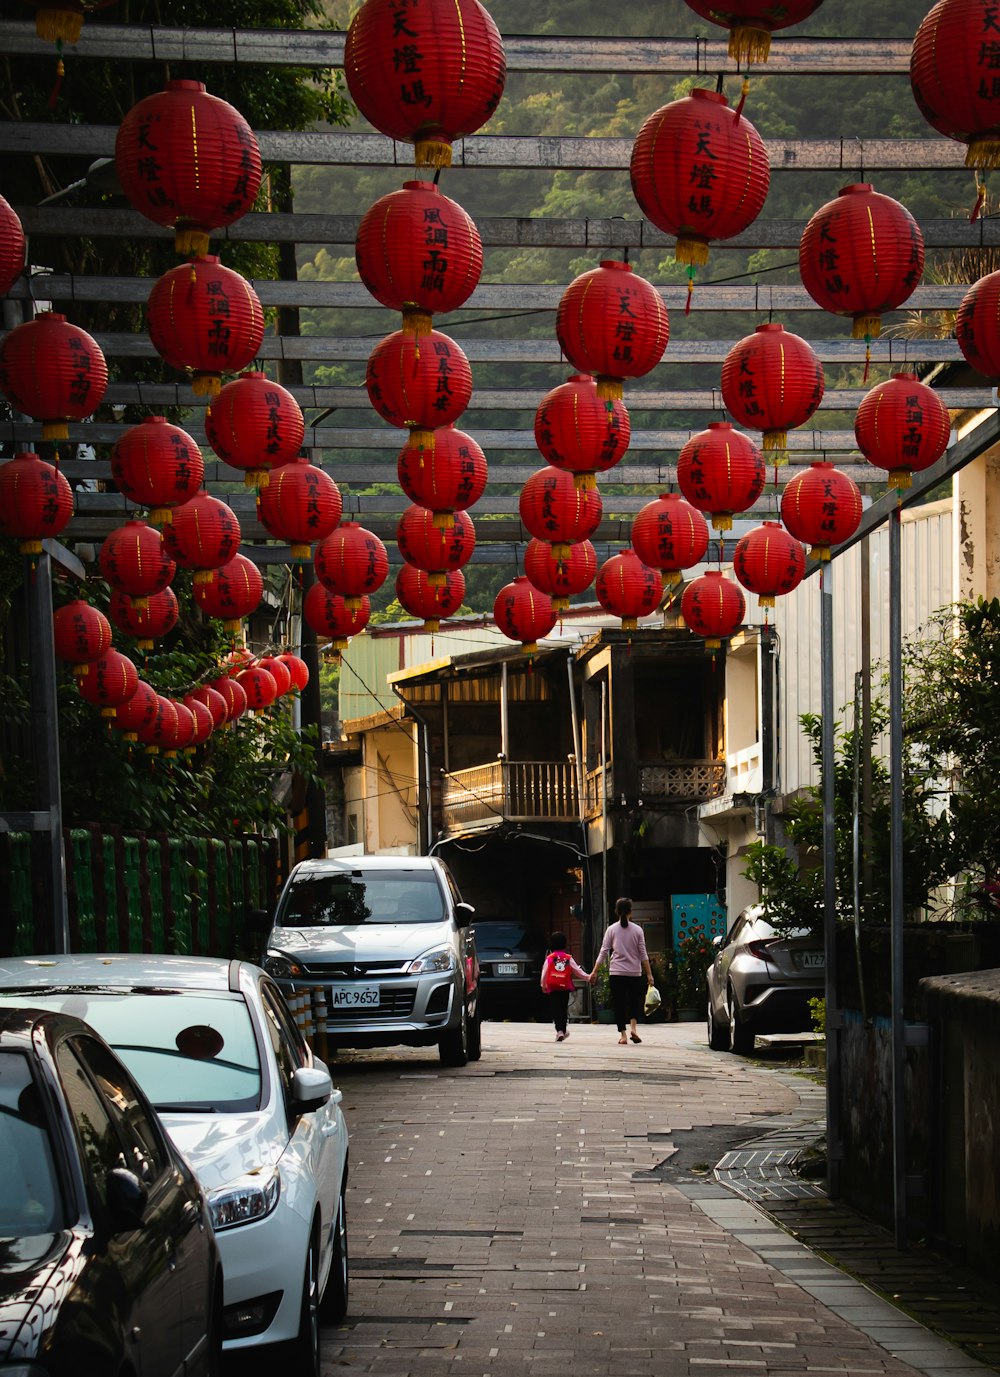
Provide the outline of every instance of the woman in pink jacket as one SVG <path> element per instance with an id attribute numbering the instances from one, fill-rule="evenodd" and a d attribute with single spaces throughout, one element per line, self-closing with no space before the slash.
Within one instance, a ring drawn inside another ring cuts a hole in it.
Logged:
<path id="1" fill-rule="evenodd" d="M 590 976 L 591 981 L 604 960 L 610 957 L 609 974 L 611 991 L 617 1025 L 620 1033 L 619 1045 L 628 1045 L 628 1037 L 634 1043 L 640 1043 L 641 1039 L 637 1033 L 637 1021 L 643 999 L 643 972 L 650 987 L 654 983 L 642 927 L 630 921 L 632 901 L 624 896 L 615 902 L 616 921 L 609 925 Z M 630 1031 L 626 1037 L 626 1027 L 630 1022 Z"/>

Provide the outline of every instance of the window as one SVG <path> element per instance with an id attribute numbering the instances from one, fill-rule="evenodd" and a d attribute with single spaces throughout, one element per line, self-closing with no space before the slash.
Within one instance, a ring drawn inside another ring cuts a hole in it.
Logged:
<path id="1" fill-rule="evenodd" d="M 129 1166 L 107 1107 L 100 1097 L 71 1045 L 65 1041 L 56 1050 L 56 1060 L 70 1115 L 93 1192 L 100 1207 L 107 1206 L 107 1179 L 112 1169 Z"/>
<path id="2" fill-rule="evenodd" d="M 0 1158 L 4 1165 L 0 1177 L 0 1236 L 15 1238 L 58 1231 L 66 1226 L 66 1213 L 61 1194 L 43 1101 L 27 1058 L 19 1053 L 0 1053 Z"/>
<path id="3" fill-rule="evenodd" d="M 261 996 L 267 1030 L 278 1066 L 279 1076 L 285 1092 L 286 1104 L 290 1104 L 292 1078 L 295 1071 L 309 1062 L 309 1054 L 301 1034 L 291 1018 L 281 995 L 268 984 L 261 984 Z"/>
<path id="4" fill-rule="evenodd" d="M 126 1151 L 126 1163 L 144 1185 L 151 1187 L 169 1167 L 169 1157 L 159 1129 L 149 1115 L 138 1097 L 134 1083 L 124 1074 L 121 1066 L 100 1043 L 91 1038 L 73 1039 L 74 1049 L 95 1080 L 107 1103 L 112 1118 L 116 1123 Z"/>

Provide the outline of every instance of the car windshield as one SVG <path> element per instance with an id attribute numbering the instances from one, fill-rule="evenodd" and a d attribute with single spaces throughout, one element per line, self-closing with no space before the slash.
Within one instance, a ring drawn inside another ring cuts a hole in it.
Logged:
<path id="1" fill-rule="evenodd" d="M 278 925 L 294 927 L 327 926 L 349 926 L 364 923 L 386 923 L 417 924 L 441 922 L 445 915 L 443 895 L 435 872 L 400 869 L 371 874 L 345 872 L 306 875 L 291 882 L 278 915 Z"/>
<path id="2" fill-rule="evenodd" d="M 476 942 L 480 953 L 486 950 L 533 950 L 537 948 L 537 942 L 533 940 L 530 931 L 523 924 L 511 922 L 487 922 L 476 922 Z"/>
<path id="3" fill-rule="evenodd" d="M 197 994 L 165 990 L 115 991 L 78 988 L 71 990 L 31 990 L 31 1000 L 34 1007 L 60 1010 L 84 1019 L 113 1047 L 159 1111 L 188 1110 L 195 1112 L 240 1112 L 259 1108 L 261 1100 L 261 1067 L 250 1011 L 241 995 L 218 993 Z"/>
<path id="4" fill-rule="evenodd" d="M 65 1211 L 54 1163 L 49 1126 L 27 1056 L 16 1052 L 2 1052 L 0 1056 L 0 1158 L 5 1166 L 0 1178 L 0 1236 L 8 1239 L 54 1232 L 66 1227 Z"/>

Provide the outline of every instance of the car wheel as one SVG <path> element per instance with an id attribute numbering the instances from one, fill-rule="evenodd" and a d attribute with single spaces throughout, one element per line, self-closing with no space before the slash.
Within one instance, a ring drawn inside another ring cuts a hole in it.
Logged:
<path id="1" fill-rule="evenodd" d="M 441 1063 L 450 1066 L 465 1066 L 469 1059 L 469 1026 L 467 1006 L 463 997 L 461 1004 L 460 1022 L 458 1027 L 444 1033 L 439 1040 L 439 1052 Z"/>
<path id="2" fill-rule="evenodd" d="M 731 985 L 727 992 L 727 1008 L 729 1017 L 728 1040 L 729 1050 L 736 1055 L 749 1055 L 754 1050 L 755 1038 L 751 1029 L 739 1017 L 739 1007 Z"/>
<path id="3" fill-rule="evenodd" d="M 468 1061 L 478 1061 L 482 1056 L 481 1018 L 477 1001 L 477 1008 L 475 1016 L 468 1022 Z"/>
<path id="4" fill-rule="evenodd" d="M 320 1314 L 323 1320 L 330 1323 L 339 1323 L 347 1314 L 349 1295 L 349 1258 L 346 1225 L 346 1205 L 344 1189 L 342 1185 L 334 1227 L 330 1273 L 320 1306 Z"/>
<path id="5" fill-rule="evenodd" d="M 309 1244 L 303 1280 L 299 1332 L 289 1345 L 291 1364 L 297 1377 L 320 1377 L 319 1331 L 318 1250 L 315 1233 Z"/>
<path id="6" fill-rule="evenodd" d="M 714 1013 L 711 996 L 709 993 L 707 999 L 707 1038 L 710 1049 L 722 1051 L 729 1049 L 730 1043 L 729 1029 L 719 1024 Z"/>

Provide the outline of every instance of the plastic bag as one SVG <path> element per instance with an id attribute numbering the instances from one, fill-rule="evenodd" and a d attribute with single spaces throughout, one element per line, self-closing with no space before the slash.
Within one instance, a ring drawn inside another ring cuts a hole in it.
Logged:
<path id="1" fill-rule="evenodd" d="M 661 996 L 654 984 L 647 987 L 644 1004 L 644 1013 L 648 1016 L 658 1008 L 661 1004 Z"/>

